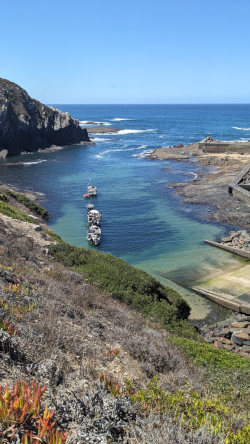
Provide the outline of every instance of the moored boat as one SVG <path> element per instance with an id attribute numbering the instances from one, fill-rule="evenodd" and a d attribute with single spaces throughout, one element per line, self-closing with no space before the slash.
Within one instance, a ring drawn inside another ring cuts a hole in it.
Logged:
<path id="1" fill-rule="evenodd" d="M 93 225 L 89 227 L 87 235 L 87 239 L 90 244 L 99 245 L 101 238 L 101 230 L 99 226 Z"/>
<path id="2" fill-rule="evenodd" d="M 85 198 L 96 197 L 97 195 L 97 191 L 98 191 L 97 187 L 92 185 L 88 185 L 87 188 L 87 193 L 84 193 L 83 196 Z"/>
<path id="3" fill-rule="evenodd" d="M 100 223 L 101 218 L 101 214 L 98 210 L 92 209 L 91 208 L 88 212 L 87 217 L 88 215 L 88 224 L 89 226 L 94 225 L 99 225 Z"/>
<path id="4" fill-rule="evenodd" d="M 95 196 L 97 195 L 97 191 L 98 191 L 97 187 L 92 185 L 89 185 L 87 188 L 87 189 L 89 196 Z"/>
<path id="5" fill-rule="evenodd" d="M 86 204 L 87 211 L 89 211 L 93 209 L 94 209 L 94 205 L 91 203 L 87 203 L 89 204 Z"/>

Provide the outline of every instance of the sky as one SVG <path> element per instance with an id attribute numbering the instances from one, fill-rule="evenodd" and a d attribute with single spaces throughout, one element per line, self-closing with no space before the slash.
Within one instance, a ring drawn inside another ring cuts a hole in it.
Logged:
<path id="1" fill-rule="evenodd" d="M 250 34 L 249 30 L 250 12 L 250 0 L 73 0 L 0 0 L 0 77 L 6 78 L 19 84 L 33 97 L 45 103 L 114 104 L 140 103 L 144 104 L 199 103 L 250 103 Z"/>

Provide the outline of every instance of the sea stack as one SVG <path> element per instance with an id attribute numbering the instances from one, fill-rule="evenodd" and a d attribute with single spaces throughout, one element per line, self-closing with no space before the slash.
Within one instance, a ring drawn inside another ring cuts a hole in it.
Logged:
<path id="1" fill-rule="evenodd" d="M 34 152 L 54 145 L 57 146 L 82 143 L 81 142 L 90 142 L 86 129 L 81 128 L 78 121 L 72 118 L 68 113 L 64 113 L 49 106 L 47 106 L 36 100 L 31 98 L 26 91 L 16 84 L 5 79 L 0 78 L 0 157 L 18 155 L 24 152 Z"/>

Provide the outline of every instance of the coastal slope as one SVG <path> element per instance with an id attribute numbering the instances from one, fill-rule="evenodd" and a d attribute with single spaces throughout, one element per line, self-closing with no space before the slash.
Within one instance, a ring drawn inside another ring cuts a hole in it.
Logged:
<path id="1" fill-rule="evenodd" d="M 84 142 L 89 142 L 87 131 L 79 126 L 79 122 L 71 117 L 68 113 L 64 113 L 51 107 L 47 106 L 36 100 L 31 98 L 26 91 L 16 84 L 5 79 L 0 78 L 0 157 L 18 155 L 24 152 L 33 152 L 47 148 L 53 145 L 59 146 Z"/>
<path id="2" fill-rule="evenodd" d="M 249 429 L 247 424 L 248 400 L 246 395 L 250 362 L 246 357 L 213 346 L 205 342 L 192 325 L 187 321 L 188 307 L 175 292 L 165 287 L 145 273 L 110 255 L 75 247 L 65 243 L 45 225 L 48 213 L 33 200 L 0 184 L 0 369 L 1 377 L 0 398 L 5 408 L 0 410 L 0 442 L 10 443 L 23 441 L 31 435 L 38 437 L 45 444 L 51 443 L 51 435 L 66 444 L 76 443 L 167 444 L 216 444 L 220 443 L 239 444 L 249 441 Z M 41 432 L 38 426 L 44 417 L 50 420 Z M 39 403 L 35 415 L 31 413 L 35 395 Z M 12 400 L 12 389 L 15 394 L 15 404 Z"/>

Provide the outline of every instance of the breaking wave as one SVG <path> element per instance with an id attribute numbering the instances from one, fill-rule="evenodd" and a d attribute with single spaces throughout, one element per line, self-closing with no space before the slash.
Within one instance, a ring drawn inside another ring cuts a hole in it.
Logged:
<path id="1" fill-rule="evenodd" d="M 149 156 L 153 151 L 154 150 L 144 150 L 144 151 L 138 154 L 133 154 L 132 156 L 136 158 L 145 158 Z"/>
<path id="2" fill-rule="evenodd" d="M 27 162 L 22 162 L 23 165 L 27 166 L 35 164 L 39 164 L 45 162 L 47 162 L 47 160 L 39 160 L 35 161 Z"/>
<path id="3" fill-rule="evenodd" d="M 110 120 L 113 121 L 125 121 L 132 120 L 134 119 L 124 118 L 114 118 Z"/>
<path id="4" fill-rule="evenodd" d="M 233 129 L 246 131 L 250 131 L 250 128 L 246 128 L 236 127 L 232 127 Z"/>
<path id="5" fill-rule="evenodd" d="M 197 179 L 198 175 L 197 174 L 193 172 L 189 172 L 189 174 L 193 175 L 194 177 L 192 180 L 192 181 L 196 179 Z"/>
<path id="6" fill-rule="evenodd" d="M 156 130 L 154 129 L 145 129 L 137 130 L 127 129 L 123 129 L 125 130 L 120 130 L 116 133 L 114 134 L 120 134 L 118 135 L 124 134 L 122 135 L 131 134 L 142 133 L 147 132 L 151 132 Z"/>
<path id="7" fill-rule="evenodd" d="M 87 125 L 96 125 L 111 126 L 111 123 L 110 122 L 106 122 L 92 121 L 79 121 L 80 126 Z"/>
<path id="8" fill-rule="evenodd" d="M 106 155 L 112 152 L 119 152 L 132 151 L 144 149 L 148 146 L 146 145 L 142 145 L 138 147 L 132 147 L 128 148 L 126 145 L 124 148 L 112 149 L 103 151 L 99 153 L 95 156 L 97 159 L 101 159 L 102 158 Z"/>
<path id="9" fill-rule="evenodd" d="M 98 142 L 109 141 L 112 139 L 98 137 L 94 137 L 92 140 Z"/>

